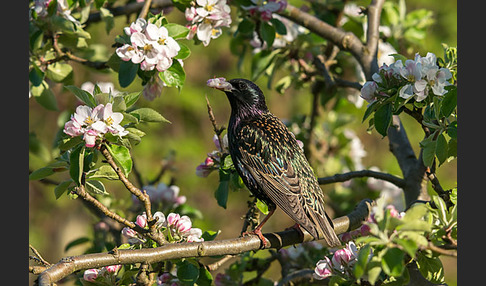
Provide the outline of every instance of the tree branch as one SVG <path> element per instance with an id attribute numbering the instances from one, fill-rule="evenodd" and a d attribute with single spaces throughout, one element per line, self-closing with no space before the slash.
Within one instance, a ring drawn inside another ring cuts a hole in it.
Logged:
<path id="1" fill-rule="evenodd" d="M 344 182 L 354 178 L 368 177 L 372 177 L 378 179 L 390 182 L 397 186 L 401 188 L 405 187 L 405 183 L 404 179 L 395 176 L 390 174 L 369 170 L 361 170 L 359 171 L 354 171 L 346 173 L 340 174 L 336 174 L 332 176 L 319 178 L 318 179 L 319 184 L 323 185 L 326 184 L 330 184 L 340 182 Z"/>
<path id="2" fill-rule="evenodd" d="M 38 286 L 44 286 L 51 285 L 57 281 L 77 271 L 90 268 L 97 268 L 105 266 L 121 264 L 148 263 L 152 263 L 176 259 L 195 257 L 204 257 L 220 255 L 235 255 L 250 251 L 256 251 L 260 249 L 262 244 L 257 235 L 250 235 L 248 236 L 231 239 L 201 242 L 166 244 L 160 247 L 130 250 L 124 249 L 102 253 L 88 254 L 64 258 L 39 275 L 38 280 Z M 300 243 L 315 240 L 310 234 L 305 231 L 303 237 L 298 229 L 291 228 L 281 232 L 263 234 L 267 242 L 265 249 L 279 249 L 283 247 Z M 367 219 L 371 208 L 372 201 L 367 199 L 360 202 L 353 212 L 345 216 L 337 218 L 333 220 L 334 228 L 337 234 L 343 233 L 360 226 L 363 221 Z"/>

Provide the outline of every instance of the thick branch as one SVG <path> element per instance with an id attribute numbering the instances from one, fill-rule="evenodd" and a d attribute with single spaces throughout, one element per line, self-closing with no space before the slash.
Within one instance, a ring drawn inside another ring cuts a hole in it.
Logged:
<path id="1" fill-rule="evenodd" d="M 202 242 L 182 243 L 167 244 L 160 247 L 130 250 L 123 249 L 104 253 L 87 254 L 78 256 L 65 258 L 39 275 L 38 282 L 39 286 L 51 285 L 57 281 L 77 271 L 87 269 L 119 264 L 152 263 L 175 259 L 194 257 L 205 257 L 221 255 L 235 255 L 250 251 L 255 251 L 261 249 L 261 242 L 257 235 L 250 235 L 248 236 L 231 239 Z M 315 240 L 310 234 L 304 231 L 303 237 L 298 229 L 291 228 L 281 232 L 263 234 L 267 242 L 265 248 L 272 248 L 279 249 L 283 247 L 300 243 Z M 363 221 L 367 219 L 371 206 L 371 200 L 364 200 L 359 203 L 354 211 L 347 215 L 333 220 L 334 228 L 337 234 L 343 233 L 360 226 Z"/>
<path id="2" fill-rule="evenodd" d="M 406 205 L 408 206 L 419 197 L 421 189 L 421 184 L 425 174 L 426 169 L 422 161 L 421 153 L 418 160 L 412 148 L 405 130 L 398 116 L 394 115 L 392 120 L 392 124 L 388 130 L 389 146 L 390 150 L 397 160 L 399 166 L 402 171 L 403 177 L 406 183 L 403 188 L 405 197 Z"/>

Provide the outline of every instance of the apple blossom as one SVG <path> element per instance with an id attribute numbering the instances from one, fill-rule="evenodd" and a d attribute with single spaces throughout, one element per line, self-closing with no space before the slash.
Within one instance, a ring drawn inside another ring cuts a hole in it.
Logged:
<path id="1" fill-rule="evenodd" d="M 320 280 L 324 279 L 332 275 L 331 261 L 330 260 L 328 257 L 324 257 L 324 259 L 317 262 L 315 267 L 313 277 L 319 280 Z"/>
<path id="2" fill-rule="evenodd" d="M 89 270 L 85 270 L 83 275 L 83 279 L 87 281 L 94 282 L 98 276 L 100 272 L 100 270 L 98 269 L 87 269 Z"/>
<path id="3" fill-rule="evenodd" d="M 230 9 L 225 0 L 198 0 L 194 2 L 193 6 L 188 7 L 185 12 L 186 20 L 189 22 L 187 26 L 190 30 L 187 39 L 191 39 L 196 35 L 198 40 L 202 42 L 204 46 L 209 45 L 211 39 L 218 38 L 222 33 L 221 27 L 229 27 L 231 23 Z"/>
<path id="4" fill-rule="evenodd" d="M 144 228 L 148 225 L 147 222 L 147 217 L 145 212 L 144 211 L 142 215 L 137 215 L 136 222 L 137 225 L 143 228 Z"/>
<path id="5" fill-rule="evenodd" d="M 92 109 L 91 107 L 85 105 L 81 105 L 76 108 L 76 112 L 72 115 L 70 121 L 66 122 L 64 126 L 63 132 L 72 137 L 83 135 L 83 139 L 85 142 L 86 147 L 94 147 L 98 138 L 102 138 L 105 133 L 111 133 L 120 137 L 129 134 L 120 124 L 123 119 L 123 114 L 116 112 L 112 112 L 112 103 L 107 103 L 106 106 L 101 104 Z"/>
<path id="6" fill-rule="evenodd" d="M 399 97 L 406 99 L 413 99 L 418 102 L 422 101 L 429 96 L 431 90 L 435 96 L 443 96 L 447 91 L 444 87 L 451 84 L 449 81 L 452 77 L 450 70 L 446 68 L 440 68 L 437 64 L 437 59 L 434 53 L 429 53 L 423 58 L 417 53 L 414 60 L 407 59 L 404 64 L 400 59 L 389 65 L 384 64 L 379 68 L 379 72 L 372 75 L 372 80 L 365 83 L 361 90 L 361 97 L 371 103 L 381 96 L 393 96 L 393 90 L 398 90 Z"/>
<path id="7" fill-rule="evenodd" d="M 108 266 L 104 267 L 105 270 L 110 273 L 115 274 L 121 269 L 121 265 L 110 265 L 112 266 Z"/>
<path id="8" fill-rule="evenodd" d="M 140 64 L 140 68 L 143 70 L 152 70 L 155 68 L 159 71 L 166 71 L 173 63 L 172 59 L 177 55 L 180 50 L 180 46 L 173 38 L 168 35 L 168 30 L 164 26 L 159 27 L 155 24 L 149 23 L 142 19 L 138 19 L 125 29 L 124 30 L 125 34 L 130 37 L 130 44 L 126 44 L 116 49 L 116 54 L 124 61 L 131 61 L 136 64 Z"/>

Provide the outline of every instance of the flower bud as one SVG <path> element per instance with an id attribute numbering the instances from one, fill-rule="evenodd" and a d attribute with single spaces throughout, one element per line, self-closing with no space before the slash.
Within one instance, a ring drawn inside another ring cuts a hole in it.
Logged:
<path id="1" fill-rule="evenodd" d="M 136 224 L 141 227 L 144 228 L 147 226 L 147 218 L 145 212 L 141 215 L 138 215 L 136 219 Z"/>
<path id="2" fill-rule="evenodd" d="M 87 281 L 94 282 L 98 276 L 98 275 L 100 271 L 99 269 L 87 269 L 89 270 L 85 270 L 83 275 L 83 279 Z"/>
<path id="3" fill-rule="evenodd" d="M 182 233 L 186 232 L 190 230 L 192 226 L 192 223 L 189 217 L 187 216 L 183 216 L 182 215 L 176 224 L 176 230 L 181 233 Z"/>
<path id="4" fill-rule="evenodd" d="M 120 270 L 121 266 L 122 265 L 113 265 L 104 267 L 105 268 L 107 272 L 115 274 Z"/>
<path id="5" fill-rule="evenodd" d="M 331 262 L 328 257 L 323 257 L 326 259 L 320 260 L 316 263 L 316 264 L 314 276 L 316 279 L 321 280 L 326 278 L 332 275 L 332 274 Z"/>
<path id="6" fill-rule="evenodd" d="M 179 220 L 180 219 L 180 215 L 176 213 L 171 213 L 167 216 L 167 220 L 168 226 L 175 226 Z"/>

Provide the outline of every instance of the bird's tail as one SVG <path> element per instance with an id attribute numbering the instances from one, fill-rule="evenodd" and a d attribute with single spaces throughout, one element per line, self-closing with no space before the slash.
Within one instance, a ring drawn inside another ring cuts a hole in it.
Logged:
<path id="1" fill-rule="evenodd" d="M 324 211 L 325 217 L 315 213 L 311 213 L 311 220 L 314 222 L 309 225 L 307 224 L 301 226 L 305 229 L 317 240 L 324 239 L 329 247 L 334 247 L 338 246 L 342 244 L 335 232 L 332 221 Z"/>

